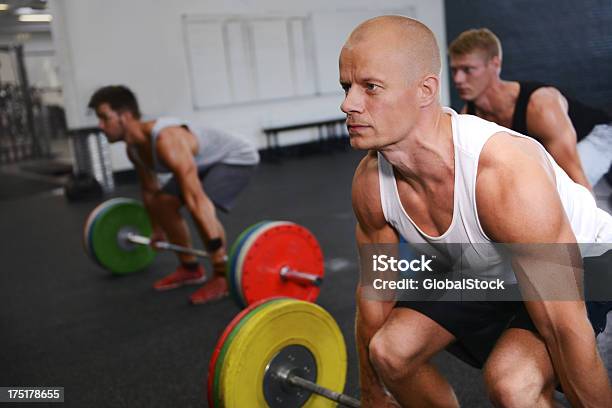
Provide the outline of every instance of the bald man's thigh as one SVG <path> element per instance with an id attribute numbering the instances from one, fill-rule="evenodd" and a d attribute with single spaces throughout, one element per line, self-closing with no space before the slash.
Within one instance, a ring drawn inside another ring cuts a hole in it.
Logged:
<path id="1" fill-rule="evenodd" d="M 418 362 L 425 362 L 438 352 L 444 349 L 450 344 L 455 341 L 455 337 L 441 325 L 425 315 L 415 310 L 408 308 L 394 308 L 385 323 L 376 335 L 385 338 L 386 342 L 392 343 L 393 348 L 401 350 L 401 354 L 418 360 Z"/>
<path id="2" fill-rule="evenodd" d="M 557 383 L 552 363 L 545 344 L 541 336 L 533 331 L 516 328 L 512 328 L 505 331 L 496 344 L 484 367 L 484 374 L 485 382 L 490 391 L 502 387 L 508 388 L 522 394 L 533 393 L 533 398 L 537 398 L 540 392 L 552 392 Z"/>

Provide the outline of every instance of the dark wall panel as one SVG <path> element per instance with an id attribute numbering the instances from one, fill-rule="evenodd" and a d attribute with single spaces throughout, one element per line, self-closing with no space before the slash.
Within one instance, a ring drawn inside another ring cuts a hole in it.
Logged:
<path id="1" fill-rule="evenodd" d="M 502 43 L 504 55 L 502 78 L 510 80 L 536 80 L 552 84 L 562 89 L 572 96 L 588 104 L 612 110 L 612 0 L 583 0 L 579 1 L 561 0 L 557 1 L 521 0 L 495 1 L 471 0 L 445 0 L 446 12 L 447 40 L 449 44 L 462 31 L 471 28 L 487 27 L 498 35 Z M 451 100 L 453 108 L 460 108 L 462 104 L 451 84 Z"/>

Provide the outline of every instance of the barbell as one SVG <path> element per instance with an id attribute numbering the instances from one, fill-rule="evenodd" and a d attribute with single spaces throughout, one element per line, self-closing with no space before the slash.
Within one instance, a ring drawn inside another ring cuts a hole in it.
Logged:
<path id="1" fill-rule="evenodd" d="M 316 304 L 287 298 L 272 298 L 253 303 L 236 316 L 223 331 L 217 342 L 210 361 L 206 383 L 209 408 L 269 407 L 273 408 L 292 407 L 322 408 L 335 406 L 335 402 L 350 407 L 360 407 L 359 401 L 342 393 L 346 379 L 347 359 L 345 342 L 337 324 L 328 312 Z"/>
<path id="2" fill-rule="evenodd" d="M 250 226 L 241 233 L 231 247 L 228 254 L 226 276 L 230 293 L 239 306 L 244 307 L 256 301 L 274 296 L 285 296 L 314 302 L 318 296 L 324 275 L 323 255 L 317 240 L 309 230 L 295 223 L 287 221 L 263 221 Z M 152 226 L 144 206 L 137 200 L 126 198 L 114 198 L 99 204 L 87 217 L 83 231 L 83 241 L 86 252 L 97 264 L 117 275 L 125 275 L 144 269 L 154 261 L 156 253 L 151 246 Z M 154 244 L 158 249 L 192 254 L 199 257 L 208 257 L 205 251 L 181 246 L 168 242 L 161 241 Z"/>

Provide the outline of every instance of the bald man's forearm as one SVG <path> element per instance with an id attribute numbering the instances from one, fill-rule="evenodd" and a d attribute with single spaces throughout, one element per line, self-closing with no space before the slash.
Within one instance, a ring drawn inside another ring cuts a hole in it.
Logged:
<path id="1" fill-rule="evenodd" d="M 396 408 L 400 407 L 393 398 L 388 395 L 383 386 L 369 359 L 369 345 L 370 341 L 376 332 L 382 325 L 385 319 L 379 322 L 367 321 L 365 317 L 374 315 L 363 309 L 369 308 L 364 302 L 358 291 L 357 298 L 357 310 L 355 328 L 356 345 L 359 359 L 359 378 L 362 407 L 365 408 L 371 407 Z M 373 304 L 375 302 L 370 302 L 372 307 L 380 307 Z"/>

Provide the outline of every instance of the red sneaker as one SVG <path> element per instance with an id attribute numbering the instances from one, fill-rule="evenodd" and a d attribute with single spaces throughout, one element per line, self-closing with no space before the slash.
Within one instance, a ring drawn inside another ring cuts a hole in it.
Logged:
<path id="1" fill-rule="evenodd" d="M 203 266 L 199 265 L 197 271 L 190 271 L 182 266 L 178 266 L 175 272 L 155 282 L 153 286 L 155 290 L 162 291 L 177 288 L 184 285 L 193 285 L 200 284 L 206 281 L 206 275 Z"/>
<path id="2" fill-rule="evenodd" d="M 217 275 L 190 296 L 190 302 L 193 304 L 203 304 L 212 301 L 220 299 L 228 295 L 228 291 L 227 282 L 224 276 Z"/>

